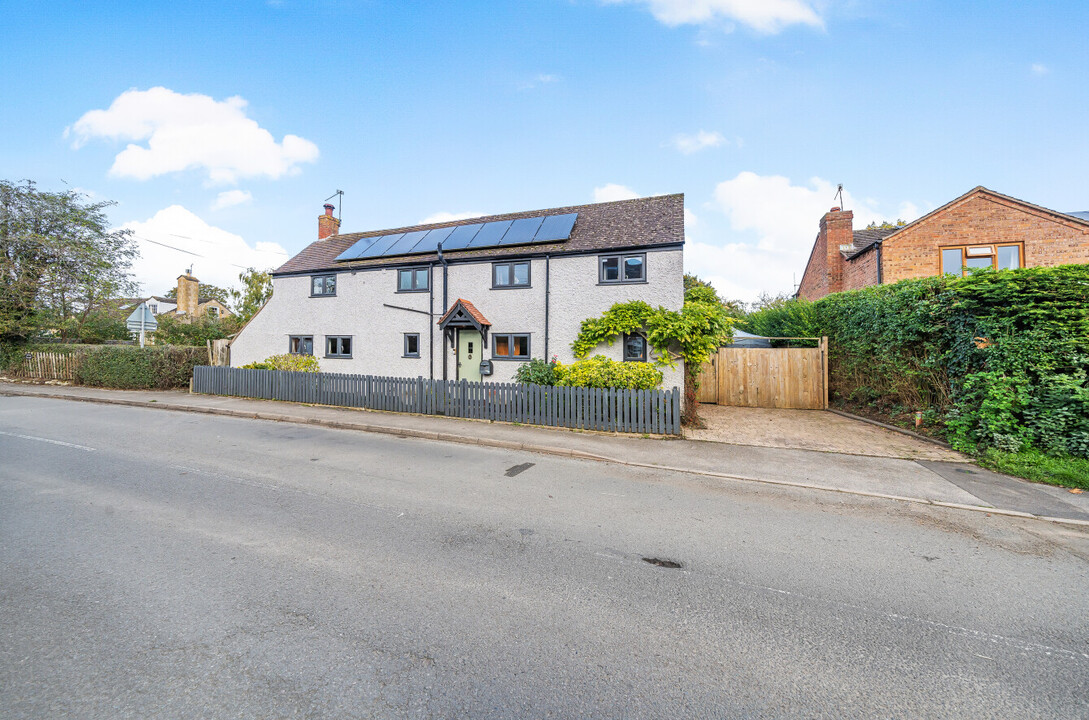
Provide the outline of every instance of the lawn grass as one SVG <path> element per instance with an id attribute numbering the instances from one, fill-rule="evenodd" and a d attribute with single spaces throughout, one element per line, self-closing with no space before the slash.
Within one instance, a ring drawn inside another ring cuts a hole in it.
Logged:
<path id="1" fill-rule="evenodd" d="M 977 460 L 980 465 L 995 471 L 1039 482 L 1065 487 L 1079 488 L 1089 490 L 1089 459 L 1050 456 L 1035 450 L 1024 451 L 1017 453 L 1008 453 L 989 447 Z"/>

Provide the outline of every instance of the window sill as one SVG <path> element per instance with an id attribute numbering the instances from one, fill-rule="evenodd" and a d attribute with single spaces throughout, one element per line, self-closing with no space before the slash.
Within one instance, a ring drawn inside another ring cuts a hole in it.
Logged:
<path id="1" fill-rule="evenodd" d="M 525 357 L 497 357 L 493 356 L 490 360 L 497 361 L 509 361 L 528 362 L 531 358 L 527 356 Z"/>
<path id="2" fill-rule="evenodd" d="M 352 359 L 353 356 L 349 355 L 325 355 L 324 358 L 327 359 Z"/>
<path id="3" fill-rule="evenodd" d="M 404 359 L 420 359 L 422 355 L 416 354 L 414 355 L 402 355 L 401 357 Z"/>
<path id="4" fill-rule="evenodd" d="M 426 293 L 430 291 L 429 287 L 424 289 L 404 290 L 397 289 L 394 294 L 403 294 Z"/>
<path id="5" fill-rule="evenodd" d="M 336 293 L 331 293 L 333 294 L 312 294 L 308 296 L 311 298 L 335 297 L 336 297 Z"/>
<path id="6" fill-rule="evenodd" d="M 519 285 L 497 286 L 493 286 L 489 289 L 494 290 L 519 290 L 530 289 L 534 286 L 526 284 L 528 285 Z"/>
<path id="7" fill-rule="evenodd" d="M 615 286 L 628 285 L 649 284 L 647 280 L 633 280 L 629 281 L 600 281 L 596 284 L 599 286 Z"/>

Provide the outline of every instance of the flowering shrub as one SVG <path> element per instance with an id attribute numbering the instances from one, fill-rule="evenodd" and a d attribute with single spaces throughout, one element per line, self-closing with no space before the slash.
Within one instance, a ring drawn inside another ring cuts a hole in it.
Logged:
<path id="1" fill-rule="evenodd" d="M 243 366 L 244 369 L 256 369 L 307 372 L 319 372 L 320 368 L 318 360 L 315 356 L 311 355 L 284 354 L 272 356 L 263 361 L 251 363 Z"/>
<path id="2" fill-rule="evenodd" d="M 556 385 L 574 387 L 648 389 L 659 388 L 663 379 L 663 373 L 651 364 L 640 362 L 620 362 L 598 355 L 574 363 L 568 366 L 557 364 L 556 371 Z"/>

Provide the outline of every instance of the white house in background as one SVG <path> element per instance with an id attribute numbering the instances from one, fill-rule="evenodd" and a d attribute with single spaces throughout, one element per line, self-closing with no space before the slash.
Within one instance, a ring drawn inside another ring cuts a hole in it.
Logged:
<path id="1" fill-rule="evenodd" d="M 497 215 L 468 220 L 338 235 L 339 223 L 328 203 L 319 219 L 318 239 L 273 273 L 273 296 L 231 342 L 231 365 L 238 367 L 280 353 L 316 354 L 323 371 L 435 379 L 510 382 L 518 366 L 532 358 L 556 357 L 565 364 L 574 361 L 571 346 L 584 319 L 599 316 L 615 303 L 637 300 L 679 311 L 683 303 L 683 194 Z M 654 359 L 644 337 L 634 333 L 596 351 L 617 360 L 644 362 Z M 683 387 L 683 364 L 677 359 L 673 369 L 665 368 L 664 388 Z"/>

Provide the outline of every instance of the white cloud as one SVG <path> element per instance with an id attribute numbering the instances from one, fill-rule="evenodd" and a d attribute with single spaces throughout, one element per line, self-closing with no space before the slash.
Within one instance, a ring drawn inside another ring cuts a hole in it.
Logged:
<path id="1" fill-rule="evenodd" d="M 176 285 L 176 278 L 191 265 L 195 276 L 205 283 L 226 287 L 238 286 L 238 276 L 245 268 L 254 267 L 260 270 L 275 268 L 286 262 L 289 256 L 286 250 L 277 243 L 258 241 L 253 247 L 240 236 L 210 225 L 184 207 L 174 204 L 158 212 L 146 221 L 131 221 L 120 227 L 133 230 L 141 256 L 133 263 L 133 272 L 145 295 L 163 295 Z"/>
<path id="2" fill-rule="evenodd" d="M 520 90 L 528 90 L 541 85 L 551 84 L 559 82 L 562 78 L 558 75 L 546 73 L 540 73 L 530 80 L 522 82 L 518 86 Z"/>
<path id="3" fill-rule="evenodd" d="M 690 155 L 705 149 L 717 147 L 727 143 L 726 138 L 717 132 L 709 132 L 702 130 L 693 135 L 677 134 L 669 143 L 683 154 Z"/>
<path id="4" fill-rule="evenodd" d="M 735 21 L 747 25 L 760 32 L 775 33 L 790 25 L 800 24 L 823 28 L 823 21 L 808 0 L 602 0 L 606 4 L 635 3 L 646 6 L 659 22 L 672 27 L 687 24 L 701 25 L 725 21 Z"/>
<path id="5" fill-rule="evenodd" d="M 426 217 L 419 221 L 418 224 L 423 225 L 440 223 L 481 217 L 487 213 L 475 212 L 467 212 L 453 213 L 444 211 L 440 211 Z"/>
<path id="6" fill-rule="evenodd" d="M 685 207 L 684 212 L 684 220 L 686 228 L 692 228 L 696 227 L 699 223 L 698 219 L 694 212 Z"/>
<path id="7" fill-rule="evenodd" d="M 704 242 L 687 242 L 685 252 L 686 269 L 709 281 L 726 297 L 748 301 L 754 300 L 763 292 L 774 294 L 793 291 L 796 282 L 800 281 L 823 215 L 833 206 L 839 204 L 834 184 L 818 177 L 812 178 L 807 185 L 793 185 L 788 178 L 780 176 L 761 176 L 751 172 L 742 172 L 735 177 L 716 186 L 713 206 L 725 213 L 732 231 L 730 241 L 720 245 Z M 898 206 L 899 214 L 884 212 L 876 201 L 857 199 L 844 190 L 843 207 L 854 212 L 854 228 L 860 229 L 872 222 L 901 218 L 909 222 L 917 217 L 919 211 L 914 204 L 905 201 Z"/>
<path id="8" fill-rule="evenodd" d="M 145 91 L 131 89 L 118 96 L 106 110 L 93 110 L 84 114 L 64 135 L 76 137 L 72 146 L 77 149 L 92 139 L 130 142 L 117 156 L 110 171 L 112 175 L 144 180 L 169 173 L 195 169 L 205 170 L 211 183 L 233 183 L 244 177 L 266 177 L 274 179 L 299 172 L 299 163 L 315 162 L 319 154 L 317 146 L 309 140 L 288 133 L 279 144 L 272 134 L 246 115 L 247 101 L 237 96 L 218 101 L 203 94 L 181 94 L 163 87 L 155 87 Z M 146 140 L 146 145 L 135 144 Z"/>
<path id="9" fill-rule="evenodd" d="M 213 211 L 241 204 L 252 202 L 252 195 L 249 191 L 237 190 L 223 191 L 219 193 L 212 207 Z"/>
<path id="10" fill-rule="evenodd" d="M 1038 75 L 1044 75 L 1050 72 L 1050 70 L 1047 66 L 1042 63 L 1033 63 L 1031 66 L 1031 70 L 1033 74 Z"/>
<path id="11" fill-rule="evenodd" d="M 595 187 L 593 191 L 594 202 L 598 203 L 632 199 L 642 197 L 632 189 L 622 185 L 610 183 L 599 187 Z"/>

